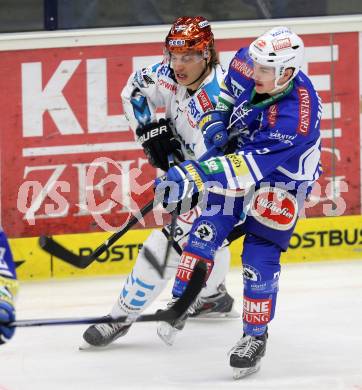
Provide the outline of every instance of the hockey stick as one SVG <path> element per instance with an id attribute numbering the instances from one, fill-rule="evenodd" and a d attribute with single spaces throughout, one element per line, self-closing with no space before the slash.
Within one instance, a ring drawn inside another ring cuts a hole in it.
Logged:
<path id="1" fill-rule="evenodd" d="M 152 210 L 161 200 L 155 198 L 144 206 L 139 212 L 138 215 L 132 217 L 125 226 L 115 233 L 107 240 L 93 251 L 90 255 L 86 256 L 77 255 L 64 247 L 57 242 L 51 237 L 45 236 L 40 236 L 39 240 L 39 244 L 42 249 L 49 253 L 74 266 L 83 269 L 87 267 L 111 246 L 127 232 L 142 218 Z M 156 270 L 157 272 L 162 273 L 158 263 L 151 254 L 148 258 L 146 255 L 147 259 Z M 170 166 L 174 166 L 174 161 L 173 156 L 169 155 L 168 158 Z"/>
<path id="2" fill-rule="evenodd" d="M 157 204 L 161 202 L 161 199 L 155 198 L 143 207 L 138 213 L 129 220 L 127 224 L 118 231 L 114 233 L 103 243 L 94 250 L 90 255 L 86 256 L 77 255 L 66 248 L 49 236 L 39 236 L 39 244 L 42 249 L 52 255 L 78 268 L 83 269 L 87 267 L 109 248 L 128 231 L 142 218 L 152 210 Z M 215 152 L 215 148 L 210 148 L 199 160 L 207 160 Z M 149 262 L 155 267 L 158 272 L 162 269 L 157 267 L 158 261 L 154 262 L 151 254 Z"/>
<path id="3" fill-rule="evenodd" d="M 167 243 L 163 262 L 161 266 L 159 263 L 153 253 L 145 246 L 143 247 L 144 255 L 147 260 L 154 268 L 162 279 L 164 277 L 164 273 L 168 263 L 168 259 L 171 248 L 173 245 L 174 235 L 178 214 L 174 209 L 171 214 L 172 219 L 170 225 L 170 231 L 167 237 Z"/>
<path id="4" fill-rule="evenodd" d="M 164 276 L 164 273 L 168 263 L 168 259 L 170 250 L 173 245 L 174 237 L 174 233 L 177 221 L 178 214 L 177 214 L 176 210 L 171 211 L 171 216 L 170 231 L 167 237 L 167 241 L 166 248 L 162 265 L 158 262 L 156 258 L 146 245 L 143 249 L 144 251 L 144 255 L 147 260 L 154 268 L 158 273 L 163 280 Z M 170 168 L 176 164 L 172 155 L 169 155 L 168 158 Z"/>
<path id="5" fill-rule="evenodd" d="M 163 279 L 164 273 L 167 266 L 169 253 L 173 245 L 174 233 L 176 225 L 178 213 L 175 210 L 171 212 L 172 219 L 170 225 L 170 231 L 167 237 L 167 244 L 163 262 L 161 266 L 159 262 L 158 262 L 155 255 L 147 247 L 143 247 L 144 255 L 147 260 L 154 268 Z M 205 153 L 199 160 L 206 160 L 208 157 L 205 155 L 210 154 L 215 152 L 216 147 L 212 147 L 209 153 Z M 239 135 L 239 131 L 235 130 L 230 132 L 229 141 Z M 228 125 L 227 130 L 229 130 L 236 122 L 240 118 L 236 118 L 236 119 Z M 175 163 L 169 159 L 170 167 Z M 237 109 L 242 105 L 240 104 Z"/>
<path id="6" fill-rule="evenodd" d="M 196 265 L 190 280 L 184 292 L 174 305 L 165 310 L 159 311 L 153 314 L 147 314 L 141 315 L 133 322 L 143 322 L 160 321 L 171 322 L 176 320 L 183 315 L 194 301 L 204 285 L 207 271 L 207 267 L 205 263 L 200 260 Z M 64 318 L 23 320 L 15 321 L 6 326 L 13 327 L 26 327 L 43 326 L 66 325 L 89 324 L 112 323 L 116 323 L 125 322 L 130 319 L 126 316 L 124 316 L 114 319 L 109 316 L 105 316 L 101 317 Z"/>
<path id="7" fill-rule="evenodd" d="M 95 249 L 90 255 L 86 256 L 77 255 L 61 245 L 51 237 L 47 236 L 39 236 L 39 244 L 41 248 L 50 254 L 53 255 L 67 263 L 79 268 L 83 269 L 87 267 L 102 254 L 119 239 L 137 223 L 142 216 L 142 218 L 152 210 L 161 200 L 155 198 L 155 199 L 146 204 L 140 211 L 137 216 L 133 216 L 124 227 L 110 236 L 107 240 Z"/>

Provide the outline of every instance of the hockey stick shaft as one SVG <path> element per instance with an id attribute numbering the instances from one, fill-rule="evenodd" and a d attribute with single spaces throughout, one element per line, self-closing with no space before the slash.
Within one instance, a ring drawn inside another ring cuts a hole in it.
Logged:
<path id="1" fill-rule="evenodd" d="M 167 239 L 167 241 L 166 250 L 164 255 L 164 259 L 163 263 L 162 268 L 161 278 L 164 278 L 164 273 L 168 263 L 168 259 L 171 248 L 173 246 L 174 238 L 174 233 L 177 222 L 177 218 L 178 216 L 176 210 L 173 210 L 171 213 L 170 233 Z M 169 166 L 170 168 L 174 166 L 175 165 L 175 161 L 173 160 L 169 160 Z"/>
<path id="2" fill-rule="evenodd" d="M 207 268 L 205 262 L 198 262 L 195 268 L 189 283 L 180 299 L 169 309 L 151 314 L 140 315 L 134 322 L 166 321 L 167 322 L 172 321 L 183 315 L 194 301 L 205 283 Z M 40 319 L 20 320 L 13 322 L 8 325 L 10 327 L 26 327 L 43 326 L 66 325 L 91 324 L 110 323 L 117 323 L 130 321 L 127 316 L 118 317 L 117 319 L 102 316 L 102 317 L 63 318 L 47 319 Z"/>
<path id="3" fill-rule="evenodd" d="M 142 218 L 152 210 L 162 200 L 156 198 L 147 204 L 134 216 L 130 219 L 126 225 L 116 232 L 111 235 L 106 241 L 99 246 L 88 256 L 81 256 L 75 254 L 60 244 L 51 237 L 47 236 L 41 236 L 39 239 L 39 244 L 42 249 L 54 256 L 78 268 L 83 269 L 87 267 L 110 247 L 135 225 Z M 205 160 L 212 156 L 215 151 L 215 148 L 210 148 L 199 160 Z"/>
<path id="4" fill-rule="evenodd" d="M 161 265 L 151 251 L 146 246 L 143 248 L 145 257 L 148 262 L 154 267 L 155 271 L 159 274 L 162 279 L 164 278 L 164 273 L 167 266 L 169 253 L 173 244 L 174 229 L 175 229 L 177 218 L 177 214 L 174 209 L 171 213 L 170 233 L 167 238 L 167 243 L 164 258 L 162 265 Z M 173 156 L 171 153 L 168 157 L 169 169 L 175 165 L 175 161 Z"/>

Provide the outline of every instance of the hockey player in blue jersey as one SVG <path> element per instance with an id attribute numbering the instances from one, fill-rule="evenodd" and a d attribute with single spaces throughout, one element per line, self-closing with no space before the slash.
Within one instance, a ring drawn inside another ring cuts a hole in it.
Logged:
<path id="1" fill-rule="evenodd" d="M 266 348 L 268 324 L 274 318 L 280 271 L 280 257 L 282 252 L 286 251 L 304 201 L 320 174 L 320 134 L 321 102 L 309 78 L 300 70 L 303 59 L 304 47 L 302 39 L 287 28 L 278 26 L 253 41 L 249 48 L 239 50 L 231 62 L 218 101 L 217 110 L 206 113 L 199 124 L 204 134 L 206 146 L 224 150 L 228 146 L 229 126 L 239 133 L 238 143 L 233 152 L 203 162 L 187 161 L 167 171 L 167 182 L 156 181 L 157 191 L 163 191 L 167 185 L 172 189 L 165 198 L 165 202 L 170 204 L 184 200 L 193 193 L 202 192 L 207 200 L 203 213 L 194 223 L 178 269 L 173 289 L 173 295 L 178 298 L 184 290 L 197 261 L 205 261 L 211 270 L 214 263 L 214 254 L 234 225 L 243 217 L 246 234 L 242 254 L 244 288 L 243 305 L 243 335 L 229 353 L 229 361 L 236 379 L 257 371 Z M 208 235 L 202 234 L 205 230 L 210 231 Z"/>
<path id="2" fill-rule="evenodd" d="M 18 284 L 17 284 L 15 268 L 10 248 L 5 234 L 0 227 L 0 344 L 4 344 L 6 342 L 13 336 L 15 329 L 6 325 L 15 320 L 14 295 L 16 295 Z"/>

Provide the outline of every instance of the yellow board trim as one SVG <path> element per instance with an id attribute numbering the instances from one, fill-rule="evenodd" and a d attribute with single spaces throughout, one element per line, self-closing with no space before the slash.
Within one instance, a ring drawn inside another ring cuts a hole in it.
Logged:
<path id="1" fill-rule="evenodd" d="M 119 274 L 128 274 L 134 265 L 138 250 L 150 233 L 151 229 L 130 231 L 97 261 L 93 263 L 87 268 L 82 270 L 69 265 L 58 259 L 54 258 L 42 250 L 38 245 L 38 237 L 9 239 L 15 260 L 23 263 L 17 267 L 17 273 L 20 280 L 27 280 Z M 291 246 L 287 252 L 282 254 L 282 263 L 339 260 L 362 260 L 362 216 L 356 216 L 312 218 L 299 220 L 291 242 Z M 80 247 L 84 255 L 88 254 L 109 237 L 111 233 L 105 232 L 97 233 L 60 235 L 53 237 L 61 244 L 79 254 Z M 242 243 L 243 239 L 239 239 L 230 246 L 232 257 L 231 266 L 241 266 L 240 255 L 242 249 Z"/>

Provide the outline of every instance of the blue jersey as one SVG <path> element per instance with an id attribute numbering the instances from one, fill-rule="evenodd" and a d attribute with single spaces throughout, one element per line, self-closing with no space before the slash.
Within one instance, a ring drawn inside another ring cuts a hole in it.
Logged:
<path id="1" fill-rule="evenodd" d="M 16 274 L 15 267 L 11 251 L 5 234 L 0 227 L 0 278 L 1 276 L 12 279 L 16 279 Z"/>
<path id="2" fill-rule="evenodd" d="M 230 63 L 229 70 L 224 81 L 219 99 L 218 108 L 229 112 L 232 131 L 238 133 L 238 146 L 235 153 L 242 156 L 248 168 L 248 174 L 235 177 L 229 183 L 229 188 L 245 188 L 244 180 L 254 184 L 260 182 L 281 182 L 295 185 L 296 190 L 301 183 L 306 183 L 310 190 L 312 183 L 317 180 L 321 172 L 320 159 L 320 135 L 321 101 L 309 79 L 301 70 L 284 91 L 260 102 L 254 103 L 256 97 L 252 75 L 252 69 L 246 49 L 240 49 Z"/>
<path id="3" fill-rule="evenodd" d="M 18 283 L 16 277 L 15 265 L 13 259 L 13 258 L 8 242 L 7 238 L 5 234 L 0 227 L 0 306 L 2 301 L 4 302 L 13 306 L 13 300 L 18 290 Z M 0 344 L 2 343 L 1 336 L 2 338 L 0 330 Z"/>
<path id="4" fill-rule="evenodd" d="M 247 216 L 244 223 L 245 231 L 266 239 L 279 245 L 282 249 L 286 249 L 297 220 L 298 213 L 303 206 L 304 201 L 321 172 L 320 157 L 321 149 L 320 138 L 321 101 L 308 77 L 301 70 L 284 90 L 274 95 L 257 95 L 254 88 L 253 67 L 246 49 L 240 49 L 232 60 L 227 74 L 221 86 L 221 92 L 218 100 L 217 109 L 223 112 L 222 116 L 229 121 L 230 132 L 238 134 L 238 143 L 234 152 L 199 164 L 202 171 L 211 176 L 212 181 L 217 182 L 222 188 L 218 193 L 234 196 L 245 197 L 243 210 L 241 202 L 237 201 L 233 212 L 234 216 Z"/>
<path id="5" fill-rule="evenodd" d="M 222 83 L 221 83 L 219 99 L 218 100 L 217 109 L 224 110 L 232 110 L 235 105 L 236 101 L 245 91 L 253 89 L 255 84 L 253 78 L 252 79 L 253 72 L 251 60 L 248 54 L 248 48 L 241 48 L 235 55 L 230 63 L 228 71 Z"/>

